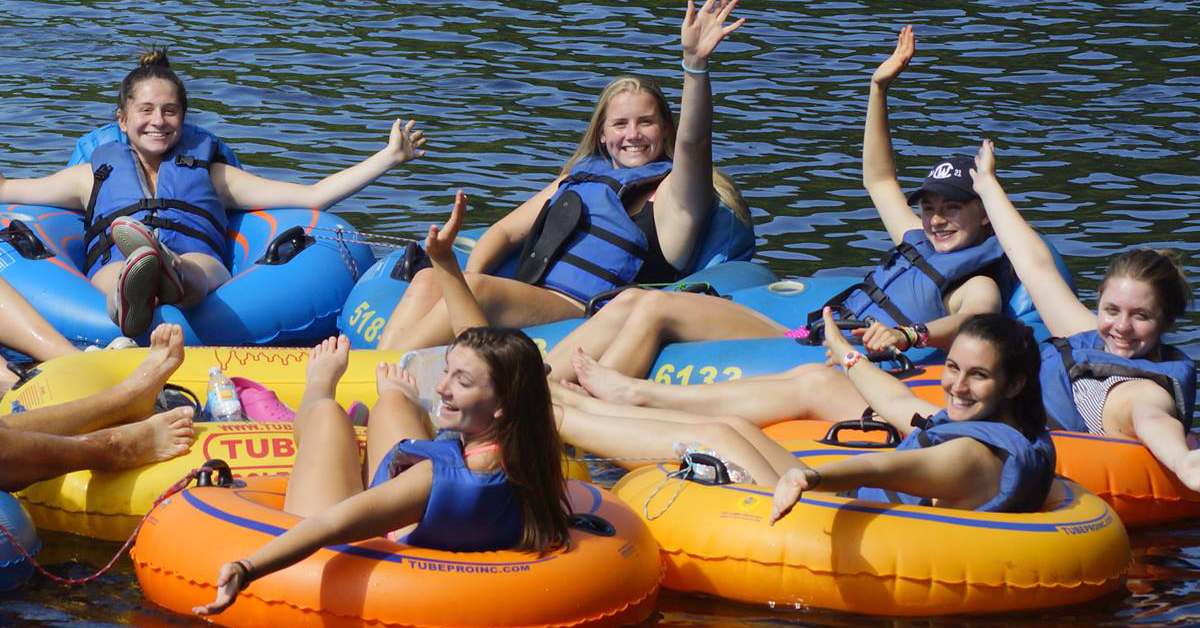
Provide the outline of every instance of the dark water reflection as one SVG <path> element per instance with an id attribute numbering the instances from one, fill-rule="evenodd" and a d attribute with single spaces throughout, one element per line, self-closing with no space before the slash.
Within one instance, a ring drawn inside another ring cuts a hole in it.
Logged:
<path id="1" fill-rule="evenodd" d="M 717 53 L 713 74 L 717 105 L 715 151 L 719 164 L 737 179 L 754 209 L 761 258 L 780 273 L 854 272 L 888 245 L 861 186 L 859 157 L 867 79 L 904 23 L 916 23 L 919 55 L 891 95 L 897 166 L 906 185 L 914 185 L 939 155 L 972 151 L 983 136 L 998 141 L 1000 174 L 1019 205 L 1064 254 L 1086 297 L 1091 298 L 1105 258 L 1126 246 L 1170 246 L 1185 253 L 1192 282 L 1200 282 L 1200 166 L 1200 73 L 1200 2 L 993 2 L 952 3 L 746 1 L 739 11 L 749 23 Z M 0 5 L 0 130 L 0 171 L 9 176 L 44 175 L 67 160 L 74 138 L 111 118 L 116 85 L 145 44 L 168 44 L 176 67 L 188 82 L 193 120 L 225 136 L 255 173 L 311 181 L 382 148 L 392 116 L 418 117 L 431 139 L 430 156 L 381 180 L 337 209 L 363 230 L 413 236 L 447 209 L 453 188 L 464 186 L 474 197 L 471 223 L 489 224 L 549 181 L 576 143 L 599 89 L 616 73 L 639 72 L 659 78 L 674 100 L 679 88 L 677 33 L 681 2 L 425 2 L 207 1 L 177 4 L 112 1 L 69 4 L 8 0 Z M 1141 533 L 1128 593 L 1081 607 L 1017 619 L 1079 624 L 1190 623 L 1200 618 L 1200 526 L 1182 525 Z M 56 625 L 81 621 L 159 623 L 178 620 L 144 606 L 126 560 L 115 574 L 88 588 L 67 592 L 45 583 L 0 602 L 0 622 Z M 659 605 L 663 624 L 798 623 L 852 626 L 876 621 L 829 613 L 754 609 L 669 595 Z M 50 537 L 52 563 L 78 556 L 85 565 L 98 565 L 113 546 Z M 1172 338 L 1200 357 L 1200 317 L 1193 311 Z M 970 622 L 998 626 L 1012 618 Z"/>

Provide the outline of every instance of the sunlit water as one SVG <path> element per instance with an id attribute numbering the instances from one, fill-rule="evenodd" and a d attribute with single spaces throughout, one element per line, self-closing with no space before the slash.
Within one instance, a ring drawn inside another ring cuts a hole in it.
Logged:
<path id="1" fill-rule="evenodd" d="M 1170 246 L 1187 255 L 1189 276 L 1199 283 L 1200 179 L 1200 2 L 974 2 L 969 9 L 931 8 L 931 3 L 746 1 L 738 12 L 748 23 L 719 49 L 711 67 L 717 107 L 714 149 L 719 165 L 736 178 L 754 209 L 760 258 L 781 275 L 861 271 L 889 243 L 860 185 L 861 134 L 869 74 L 892 48 L 896 30 L 905 23 L 917 24 L 918 56 L 890 95 L 897 165 L 906 188 L 916 185 L 934 160 L 945 154 L 973 151 L 983 136 L 997 140 L 1000 176 L 1021 209 L 1059 247 L 1089 300 L 1108 255 L 1129 245 Z M 414 2 L 216 1 L 187 3 L 87 2 L 68 5 L 7 0 L 0 7 L 0 171 L 9 176 L 46 175 L 67 161 L 75 138 L 112 118 L 117 83 L 146 44 L 164 44 L 189 87 L 190 119 L 227 138 L 249 170 L 265 176 L 313 181 L 383 147 L 392 117 L 417 117 L 430 138 L 429 156 L 392 173 L 335 209 L 363 231 L 412 236 L 443 215 L 457 186 L 473 194 L 471 224 L 488 225 L 548 182 L 575 145 L 600 88 L 615 74 L 633 72 L 656 76 L 676 103 L 681 80 L 677 35 L 682 2 Z M 1019 620 L 1078 624 L 1189 623 L 1200 621 L 1200 527 L 1186 524 L 1139 532 L 1127 592 L 1080 608 L 971 622 L 995 626 Z M 64 590 L 39 579 L 17 595 L 0 598 L 0 624 L 149 623 L 188 622 L 145 603 L 126 559 L 115 572 L 82 589 Z M 876 620 L 825 612 L 753 608 L 668 594 L 660 602 L 657 622 L 670 625 L 751 623 L 874 624 Z M 45 558 L 56 571 L 79 575 L 103 563 L 115 545 L 47 534 Z M 1192 312 L 1171 338 L 1200 357 L 1200 316 Z"/>

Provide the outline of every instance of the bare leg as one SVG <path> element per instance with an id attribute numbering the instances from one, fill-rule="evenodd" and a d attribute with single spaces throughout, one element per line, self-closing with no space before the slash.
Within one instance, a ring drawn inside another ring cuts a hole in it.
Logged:
<path id="1" fill-rule="evenodd" d="M 619 405 L 590 397 L 572 390 L 570 386 L 551 382 L 552 400 L 557 404 L 578 410 L 587 415 L 597 415 L 655 422 L 667 422 L 688 425 L 679 427 L 680 434 L 688 433 L 696 425 L 721 423 L 737 431 L 744 440 L 755 448 L 777 473 L 781 474 L 794 466 L 794 459 L 789 452 L 780 447 L 754 424 L 738 416 L 718 416 L 697 414 L 678 410 Z M 724 452 L 710 443 L 714 448 Z"/>
<path id="2" fill-rule="evenodd" d="M 44 361 L 52 358 L 77 352 L 77 348 L 64 337 L 31 306 L 20 293 L 0 277 L 0 344 L 26 354 L 38 361 Z"/>
<path id="3" fill-rule="evenodd" d="M 671 342 L 769 337 L 781 336 L 787 329 L 754 310 L 721 298 L 698 294 L 654 290 L 642 292 L 621 330 L 599 358 L 600 363 L 631 376 L 644 377 L 664 344 Z"/>
<path id="4" fill-rule="evenodd" d="M 622 331 L 635 306 L 646 290 L 631 288 L 624 291 L 564 338 L 551 350 L 546 358 L 546 362 L 551 368 L 549 375 L 551 379 L 572 382 L 577 381 L 575 370 L 571 363 L 572 357 L 578 349 L 590 355 L 601 355 L 604 351 Z"/>
<path id="5" fill-rule="evenodd" d="M 361 466 L 359 462 L 357 437 L 344 410 L 334 399 L 336 385 L 348 367 L 349 341 L 345 336 L 327 339 L 310 351 L 306 375 L 306 387 L 294 423 L 297 452 L 285 499 L 284 511 L 303 517 L 312 516 L 364 490 Z"/>
<path id="6" fill-rule="evenodd" d="M 691 386 L 675 386 L 622 377 L 614 371 L 605 369 L 586 356 L 579 356 L 581 385 L 600 399 L 610 399 L 621 405 L 636 404 L 657 408 L 671 408 L 704 415 L 740 416 L 760 427 L 791 419 L 841 420 L 859 417 L 868 404 L 841 371 L 818 364 L 800 365 L 783 374 Z"/>
<path id="7" fill-rule="evenodd" d="M 151 346 L 146 358 L 126 379 L 112 388 L 81 399 L 2 417 L 3 424 L 8 428 L 62 435 L 76 435 L 149 416 L 153 411 L 156 398 L 164 384 L 182 362 L 184 354 L 182 328 L 177 325 L 162 324 L 151 333 L 150 340 Z"/>
<path id="8" fill-rule="evenodd" d="M 758 445 L 770 452 L 767 456 L 731 425 L 721 422 L 687 424 L 673 421 L 662 421 L 613 416 L 595 415 L 575 408 L 559 406 L 561 417 L 560 432 L 566 441 L 603 457 L 633 459 L 615 461 L 630 468 L 646 464 L 646 459 L 675 460 L 674 443 L 698 442 L 715 450 L 750 473 L 758 485 L 773 486 L 786 468 L 777 469 L 776 465 L 787 464 L 794 465 L 789 454 L 779 445 L 765 438 Z"/>
<path id="9" fill-rule="evenodd" d="M 367 450 L 366 483 L 374 476 L 381 461 L 397 442 L 404 439 L 428 439 L 432 436 L 428 428 L 428 416 L 420 405 L 416 381 L 407 371 L 392 363 L 380 363 L 376 369 L 378 400 L 371 413 L 371 420 L 368 427 Z"/>
<path id="10" fill-rule="evenodd" d="M 516 328 L 556 321 L 583 315 L 583 306 L 551 291 L 510 279 L 472 273 L 464 276 L 490 323 L 495 326 Z M 439 301 L 435 307 L 390 348 L 402 352 L 451 343 L 453 339 L 448 313 L 444 301 Z"/>
<path id="11" fill-rule="evenodd" d="M 79 436 L 65 436 L 0 428 L 0 490 L 16 491 L 32 483 L 82 469 L 115 470 L 137 467 L 169 459 L 187 452 L 194 438 L 191 408 L 175 408 L 140 421 Z"/>
<path id="12" fill-rule="evenodd" d="M 184 298 L 178 305 L 184 308 L 193 307 L 201 302 L 209 293 L 230 280 L 231 276 L 228 270 L 221 261 L 207 254 L 191 252 L 178 256 L 178 263 L 176 270 L 184 287 Z"/>
<path id="13" fill-rule="evenodd" d="M 422 269 L 413 278 L 390 317 L 382 332 L 378 347 L 380 349 L 393 349 L 401 345 L 408 331 L 430 312 L 441 301 L 442 293 L 433 273 L 432 269 Z"/>

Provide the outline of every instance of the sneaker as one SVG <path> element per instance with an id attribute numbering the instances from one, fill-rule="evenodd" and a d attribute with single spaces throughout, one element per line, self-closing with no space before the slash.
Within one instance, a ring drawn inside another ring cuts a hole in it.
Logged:
<path id="1" fill-rule="evenodd" d="M 156 250 L 149 247 L 140 247 L 128 256 L 118 278 L 113 304 L 115 311 L 114 321 L 120 328 L 123 335 L 131 337 L 141 335 L 147 331 L 152 321 L 157 299 L 160 276 L 160 257 Z"/>
<path id="2" fill-rule="evenodd" d="M 180 302 L 184 295 L 184 287 L 178 272 L 180 260 L 177 254 L 161 244 L 151 230 L 137 220 L 124 216 L 114 220 L 111 225 L 111 237 L 122 254 L 127 258 L 138 248 L 149 247 L 157 251 L 160 257 L 160 271 L 159 300 L 165 304 L 175 304 Z"/>

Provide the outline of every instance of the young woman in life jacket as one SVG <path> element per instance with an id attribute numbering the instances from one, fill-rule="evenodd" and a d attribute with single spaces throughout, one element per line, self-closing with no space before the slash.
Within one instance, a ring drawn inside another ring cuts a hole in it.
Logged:
<path id="1" fill-rule="evenodd" d="M 582 316 L 588 299 L 613 287 L 638 282 L 668 282 L 678 279 L 689 263 L 718 201 L 749 223 L 746 208 L 732 181 L 712 168 L 712 100 L 709 71 L 709 58 L 719 43 L 743 24 L 741 19 L 725 24 L 738 3 L 734 0 L 708 0 L 699 8 L 690 0 L 681 30 L 683 85 L 678 128 L 674 125 L 667 100 L 657 85 L 643 78 L 622 75 L 604 89 L 576 150 L 555 180 L 487 230 L 474 248 L 466 265 L 466 282 L 495 325 L 521 327 Z M 447 308 L 432 270 L 418 271 L 388 321 L 378 347 L 402 351 L 444 344 L 452 338 Z M 488 274 L 523 245 L 522 263 L 514 280 Z M 619 183 L 632 191 L 620 198 L 610 185 Z"/>
<path id="2" fill-rule="evenodd" d="M 225 564 L 219 572 L 217 600 L 193 610 L 200 615 L 218 614 L 235 601 L 237 593 L 253 580 L 296 563 L 323 546 L 352 542 L 397 531 L 409 544 L 453 551 L 485 551 L 513 548 L 544 553 L 567 543 L 569 508 L 561 465 L 562 446 L 555 425 L 540 351 L 521 331 L 471 326 L 460 333 L 447 352 L 447 369 L 436 389 L 442 401 L 441 412 L 435 420 L 442 436 L 433 441 L 428 430 L 429 418 L 419 405 L 414 378 L 394 365 L 381 363 L 377 369 L 379 399 L 368 424 L 366 465 L 359 462 L 357 441 L 349 418 L 333 397 L 337 382 L 347 368 L 349 341 L 345 336 L 328 339 L 311 351 L 305 392 L 295 424 L 298 452 L 283 510 L 306 518 L 247 558 Z M 433 229 L 426 249 L 438 259 L 451 253 L 452 236 L 439 241 Z M 459 216 L 466 198 L 459 193 Z"/>
<path id="3" fill-rule="evenodd" d="M 363 161 L 309 186 L 265 179 L 225 163 L 212 137 L 184 125 L 188 107 L 186 87 L 170 66 L 165 49 L 142 54 L 139 65 L 122 80 L 117 100 L 117 120 L 129 143 L 112 143 L 95 148 L 91 164 L 80 164 L 39 179 L 6 180 L 0 175 L 0 202 L 59 206 L 85 212 L 87 268 L 92 283 L 109 297 L 109 311 L 126 336 L 137 336 L 146 331 L 157 303 L 174 303 L 188 308 L 231 277 L 223 263 L 227 209 L 294 207 L 326 208 L 361 189 L 391 168 L 423 155 L 424 138 L 413 121 L 394 121 L 387 146 Z"/>
<path id="4" fill-rule="evenodd" d="M 898 451 L 858 456 L 820 468 L 826 479 L 821 489 L 845 491 L 865 486 L 883 490 L 860 491 L 861 498 L 888 501 L 888 490 L 907 503 L 932 503 L 939 506 L 1000 511 L 1031 511 L 1042 507 L 1053 477 L 1054 451 L 1047 432 L 1037 373 L 1041 359 L 1031 329 L 1000 314 L 982 314 L 968 319 L 949 351 L 942 382 L 946 395 L 946 411 L 913 396 L 907 386 L 862 358 L 842 335 L 832 334 L 825 339 L 830 363 L 841 367 L 864 400 L 851 416 L 861 416 L 868 405 L 906 437 Z M 656 409 L 651 417 L 633 416 L 612 405 L 607 413 L 587 411 L 575 402 L 590 399 L 557 383 L 550 385 L 556 400 L 554 408 L 563 440 L 604 457 L 630 460 L 635 467 L 648 458 L 675 459 L 680 445 L 711 449 L 728 462 L 740 481 L 780 487 L 775 519 L 792 505 L 802 489 L 814 487 L 818 477 L 781 446 L 741 417 L 716 418 Z M 428 242 L 436 276 L 462 325 L 485 324 L 485 315 L 466 285 L 450 247 L 465 210 L 461 192 L 453 214 L 441 230 L 431 226 Z M 914 415 L 931 417 L 914 429 Z M 829 325 L 834 323 L 829 307 L 822 314 Z"/>
<path id="5" fill-rule="evenodd" d="M 855 332 L 870 351 L 929 344 L 946 350 L 962 322 L 972 314 L 999 311 L 1001 305 L 999 285 L 988 273 L 1003 266 L 1002 251 L 991 235 L 983 209 L 971 186 L 969 174 L 970 157 L 953 157 L 936 165 L 920 188 L 906 197 L 896 177 L 887 116 L 886 90 L 912 59 L 916 42 L 911 27 L 902 29 L 893 54 L 876 69 L 871 80 L 863 146 L 863 182 L 897 250 L 867 277 L 883 290 L 890 302 L 873 301 L 868 290 L 856 289 L 835 302 L 857 318 L 873 318 L 876 322 L 867 329 Z M 626 290 L 556 346 L 548 358 L 554 379 L 576 379 L 572 363 L 578 351 L 598 358 L 599 363 L 629 377 L 644 377 L 663 344 L 671 342 L 768 337 L 788 335 L 790 329 L 763 314 L 728 300 L 707 295 L 655 290 Z M 946 281 L 939 285 L 899 253 L 902 248 L 914 247 L 932 265 L 940 269 Z M 919 202 L 920 215 L 914 215 L 910 205 Z M 804 376 L 812 369 L 800 368 L 794 375 Z M 718 412 L 742 413 L 738 408 L 725 408 Z M 578 379 L 591 389 L 582 373 Z M 844 380 L 841 389 L 853 390 Z"/>
<path id="6" fill-rule="evenodd" d="M 997 235 L 1050 332 L 1058 337 L 1043 345 L 1042 388 L 1053 428 L 1133 438 L 1142 441 L 1159 461 L 1192 490 L 1200 490 L 1200 451 L 1190 451 L 1186 437 L 1193 418 L 1196 384 L 1195 362 L 1162 339 L 1186 310 L 1192 298 L 1187 280 L 1173 252 L 1134 248 L 1114 258 L 1100 286 L 1096 313 L 1085 307 L 1054 269 L 1048 248 L 1011 203 L 996 176 L 993 143 L 986 139 L 980 148 L 974 180 Z"/>

